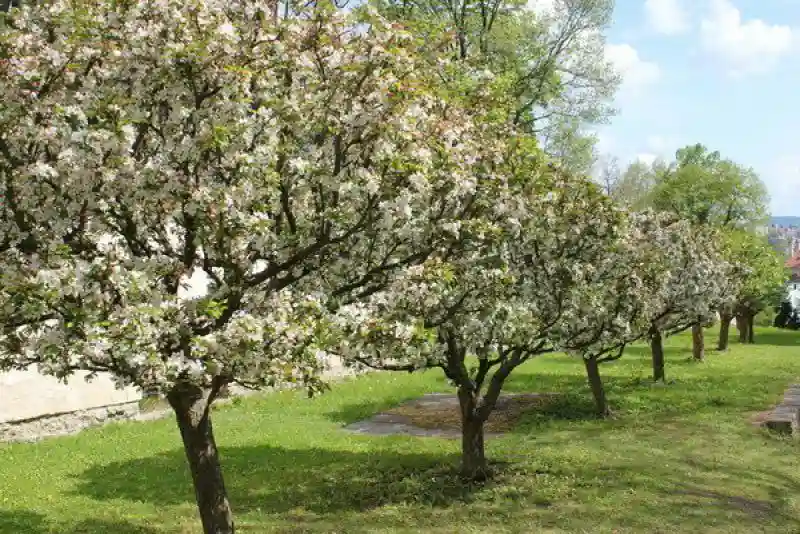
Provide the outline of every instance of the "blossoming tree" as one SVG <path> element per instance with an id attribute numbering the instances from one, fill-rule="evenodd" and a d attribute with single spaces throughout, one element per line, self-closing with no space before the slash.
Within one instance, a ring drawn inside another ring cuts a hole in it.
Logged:
<path id="1" fill-rule="evenodd" d="M 728 289 L 730 274 L 730 266 L 722 256 L 717 235 L 713 229 L 695 226 L 686 220 L 676 220 L 671 216 L 664 214 L 658 224 L 651 226 L 650 239 L 652 254 L 649 261 L 664 263 L 660 268 L 663 275 L 651 308 L 649 336 L 652 354 L 654 380 L 665 380 L 664 365 L 663 336 L 668 336 L 711 321 Z"/>
<path id="2" fill-rule="evenodd" d="M 332 295 L 343 293 L 349 302 L 377 289 L 384 273 L 419 262 L 434 250 L 447 250 L 458 225 L 481 207 L 471 175 L 478 155 L 492 147 L 464 109 L 437 97 L 428 65 L 418 60 L 417 43 L 409 33 L 372 15 L 357 21 L 321 5 L 290 20 L 272 20 L 273 3 L 266 0 L 210 0 L 77 3 L 53 0 L 9 12 L 0 41 L 0 251 L 3 264 L 0 363 L 7 368 L 38 364 L 41 371 L 64 378 L 74 371 L 110 372 L 120 384 L 163 393 L 175 412 L 190 469 L 205 533 L 226 534 L 235 531 L 211 424 L 210 407 L 222 387 L 233 382 L 252 387 L 292 381 L 319 388 L 320 344 Z"/>
<path id="3" fill-rule="evenodd" d="M 439 367 L 457 388 L 462 424 L 462 477 L 478 481 L 490 475 L 485 456 L 483 426 L 496 404 L 505 380 L 517 367 L 537 355 L 554 350 L 553 340 L 564 338 L 565 323 L 581 322 L 591 310 L 580 308 L 587 273 L 595 262 L 605 256 L 619 229 L 621 215 L 592 182 L 550 169 L 542 170 L 509 158 L 504 166 L 508 186 L 491 213 L 460 228 L 464 246 L 453 254 L 432 257 L 425 263 L 406 270 L 385 289 L 366 300 L 339 309 L 338 321 L 345 334 L 338 350 L 347 360 L 378 369 L 410 371 Z"/>
<path id="4" fill-rule="evenodd" d="M 657 213 L 647 212 L 630 214 L 615 243 L 609 246 L 609 254 L 599 258 L 587 269 L 582 301 L 574 301 L 582 307 L 581 311 L 574 311 L 573 315 L 582 317 L 580 321 L 571 321 L 564 323 L 560 338 L 553 342 L 556 346 L 582 359 L 586 369 L 588 382 L 595 401 L 597 414 L 603 418 L 611 414 L 599 369 L 600 364 L 619 359 L 628 345 L 648 336 L 652 315 L 658 306 L 657 295 L 666 272 L 664 263 L 652 261 L 652 256 L 661 252 L 653 249 L 653 232 L 660 230 L 661 217 Z"/>

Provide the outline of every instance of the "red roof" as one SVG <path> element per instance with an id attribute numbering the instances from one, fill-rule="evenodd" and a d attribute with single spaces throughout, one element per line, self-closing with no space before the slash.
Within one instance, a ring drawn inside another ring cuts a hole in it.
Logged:
<path id="1" fill-rule="evenodd" d="M 786 266 L 791 269 L 800 269 L 800 254 L 796 254 L 795 256 L 790 259 L 786 262 Z"/>

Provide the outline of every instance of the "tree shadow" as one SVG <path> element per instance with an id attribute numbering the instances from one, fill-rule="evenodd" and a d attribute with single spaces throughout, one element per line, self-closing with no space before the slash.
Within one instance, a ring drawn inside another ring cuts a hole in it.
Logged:
<path id="1" fill-rule="evenodd" d="M 95 534 L 102 533 L 127 534 L 154 534 L 158 531 L 144 525 L 138 525 L 122 520 L 87 519 L 72 523 L 51 523 L 44 515 L 28 510 L 0 510 L 0 534 L 29 534 L 46 532 L 64 534 Z"/>
<path id="2" fill-rule="evenodd" d="M 773 469 L 745 469 L 729 464 L 721 465 L 711 464 L 689 459 L 687 463 L 695 469 L 697 478 L 707 475 L 719 476 L 721 474 L 738 483 L 744 483 L 751 487 L 762 487 L 768 495 L 769 499 L 757 498 L 728 492 L 716 491 L 703 488 L 697 481 L 693 484 L 676 481 L 672 489 L 668 493 L 674 496 L 690 495 L 706 500 L 714 506 L 740 512 L 755 521 L 767 519 L 774 521 L 779 520 L 787 526 L 794 526 L 793 532 L 797 532 L 800 522 L 792 509 L 792 502 L 800 492 L 800 480 Z"/>
<path id="3" fill-rule="evenodd" d="M 696 365 L 696 362 L 679 360 L 673 357 L 667 364 L 667 383 L 653 382 L 647 369 L 640 374 L 626 373 L 628 367 L 613 374 L 604 374 L 605 364 L 601 369 L 605 390 L 613 412 L 623 417 L 627 412 L 650 413 L 653 417 L 670 418 L 700 411 L 717 411 L 723 409 L 742 414 L 748 411 L 763 409 L 778 401 L 788 383 L 756 372 L 745 375 L 738 374 L 734 377 L 722 370 L 717 373 L 699 376 L 682 376 L 678 379 L 670 379 L 669 366 Z M 550 401 L 526 411 L 512 432 L 525 431 L 543 425 L 596 420 L 595 406 L 586 380 L 582 375 L 540 371 L 513 373 L 505 383 L 503 393 L 549 393 L 554 395 Z M 366 419 L 419 396 L 413 395 L 347 404 L 325 414 L 328 419 L 343 426 Z M 646 354 L 649 360 L 649 348 L 635 346 L 631 351 Z"/>
<path id="4" fill-rule="evenodd" d="M 665 347 L 665 365 L 668 373 L 669 366 L 683 366 L 694 365 L 699 363 L 692 358 L 692 352 L 690 348 Z M 646 346 L 628 346 L 620 362 L 624 363 L 628 363 L 633 359 L 641 362 L 643 366 L 647 366 L 646 371 L 651 374 L 652 370 L 649 366 L 652 359 L 652 353 L 650 348 Z M 712 347 L 707 344 L 706 352 L 712 351 Z"/>
<path id="5" fill-rule="evenodd" d="M 388 399 L 376 400 L 346 404 L 335 409 L 325 412 L 324 416 L 332 422 L 345 426 L 350 424 L 368 419 L 377 414 L 398 406 L 405 402 L 421 397 L 422 393 L 418 395 L 411 395 Z"/>
<path id="6" fill-rule="evenodd" d="M 757 330 L 755 336 L 755 346 L 762 345 L 783 346 L 787 346 L 800 348 L 800 331 L 773 329 L 767 330 Z"/>
<path id="7" fill-rule="evenodd" d="M 0 533 L 7 534 L 29 532 L 44 532 L 46 523 L 45 516 L 37 513 L 25 510 L 14 510 L 0 509 Z"/>
<path id="8" fill-rule="evenodd" d="M 541 402 L 523 410 L 519 417 L 519 426 L 527 428 L 539 421 L 584 421 L 597 419 L 595 408 L 587 390 L 586 396 L 580 392 L 558 393 L 552 394 Z M 344 405 L 324 414 L 328 419 L 343 426 L 369 419 L 376 415 L 397 407 L 408 401 L 420 398 L 424 395 L 414 395 L 406 398 L 383 401 L 369 401 Z M 517 393 L 541 393 L 536 389 L 525 389 L 525 381 L 521 379 L 517 381 L 511 381 L 510 387 L 505 388 L 501 396 Z M 458 413 L 458 409 L 453 407 L 453 414 Z M 499 412 L 500 408 L 496 408 L 494 412 Z M 455 389 L 451 392 L 455 396 Z M 584 386 L 584 381 L 579 383 Z"/>
<path id="9" fill-rule="evenodd" d="M 102 533 L 125 534 L 156 534 L 158 531 L 148 526 L 135 524 L 123 521 L 98 519 L 88 519 L 72 524 L 60 525 L 54 530 L 52 526 L 48 532 L 66 534 L 97 534 Z"/>
<path id="10" fill-rule="evenodd" d="M 482 486 L 462 483 L 456 474 L 457 457 L 446 455 L 403 454 L 393 451 L 354 452 L 322 448 L 292 449 L 269 445 L 238 447 L 222 447 L 220 454 L 228 488 L 237 513 L 263 510 L 272 513 L 286 513 L 301 506 L 312 513 L 364 511 L 390 504 L 416 502 L 432 507 L 445 507 L 454 502 L 466 499 Z M 183 450 L 177 450 L 155 456 L 91 467 L 80 475 L 75 490 L 78 494 L 98 500 L 122 499 L 153 503 L 162 506 L 194 502 L 194 494 Z"/>

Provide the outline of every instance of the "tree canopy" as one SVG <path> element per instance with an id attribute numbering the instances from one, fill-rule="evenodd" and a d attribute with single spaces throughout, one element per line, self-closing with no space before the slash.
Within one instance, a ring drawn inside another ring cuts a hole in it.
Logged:
<path id="1" fill-rule="evenodd" d="M 754 171 L 721 157 L 719 151 L 710 152 L 702 143 L 678 149 L 674 162 L 662 172 L 657 174 L 652 193 L 652 204 L 657 209 L 674 212 L 684 218 L 698 224 L 708 224 L 723 227 L 751 229 L 765 222 L 769 199 L 765 186 Z"/>

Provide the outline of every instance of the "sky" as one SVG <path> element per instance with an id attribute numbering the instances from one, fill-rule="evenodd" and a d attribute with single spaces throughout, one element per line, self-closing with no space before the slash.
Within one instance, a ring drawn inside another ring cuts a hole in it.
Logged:
<path id="1" fill-rule="evenodd" d="M 600 152 L 618 157 L 621 161 L 673 159 L 676 148 L 699 142 L 733 160 L 756 170 L 769 189 L 772 214 L 800 216 L 800 37 L 800 0 L 617 0 L 613 25 L 607 32 L 606 55 L 624 78 L 616 99 L 617 117 L 598 131 Z"/>

